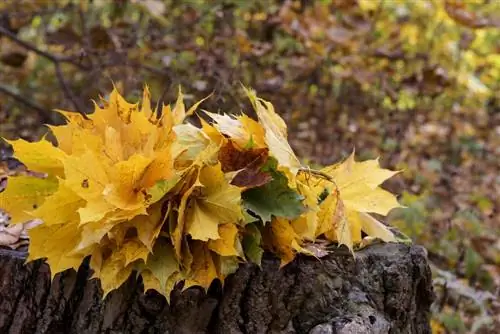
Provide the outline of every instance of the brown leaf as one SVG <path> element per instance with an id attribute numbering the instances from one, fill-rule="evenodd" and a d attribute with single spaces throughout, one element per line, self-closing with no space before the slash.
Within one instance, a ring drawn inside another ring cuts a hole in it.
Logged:
<path id="1" fill-rule="evenodd" d="M 235 176 L 231 182 L 231 184 L 240 187 L 244 187 L 249 188 L 258 187 L 268 183 L 272 180 L 272 176 L 269 173 L 260 171 L 261 164 L 257 164 L 258 160 L 255 161 L 242 170 Z"/>
<path id="2" fill-rule="evenodd" d="M 222 171 L 225 173 L 240 170 L 246 167 L 251 163 L 257 160 L 261 161 L 261 165 L 267 160 L 268 154 L 268 148 L 259 149 L 255 149 L 241 150 L 234 145 L 232 141 L 228 141 L 225 145 L 221 147 L 218 158 L 221 163 Z"/>
<path id="3" fill-rule="evenodd" d="M 239 171 L 232 180 L 231 184 L 236 186 L 249 188 L 263 185 L 272 180 L 270 174 L 260 171 L 260 169 L 267 160 L 268 156 L 268 148 L 257 149 L 239 150 L 230 140 L 219 150 L 219 158 L 223 172 Z"/>

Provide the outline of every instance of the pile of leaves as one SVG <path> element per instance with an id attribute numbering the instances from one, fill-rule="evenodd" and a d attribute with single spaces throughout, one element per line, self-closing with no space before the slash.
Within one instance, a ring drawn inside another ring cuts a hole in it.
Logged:
<path id="1" fill-rule="evenodd" d="M 258 117 L 257 121 L 243 114 L 234 116 L 204 112 L 210 123 L 198 115 L 200 128 L 187 121 L 187 117 L 193 115 L 202 100 L 186 110 L 180 88 L 176 103 L 152 109 L 149 90 L 145 87 L 141 105 L 128 103 L 115 89 L 90 115 L 59 111 L 67 120 L 67 125 L 49 126 L 51 132 L 39 142 L 28 142 L 21 139 L 11 142 L 16 157 L 24 163 L 30 173 L 14 173 L 8 177 L 7 187 L 0 195 L 0 206 L 8 211 L 14 224 L 37 218 L 44 222 L 30 230 L 29 260 L 46 258 L 53 275 L 70 268 L 77 269 L 85 257 L 91 255 L 90 266 L 100 280 L 105 294 L 118 287 L 135 271 L 142 275 L 146 289 L 154 289 L 167 296 L 178 281 L 185 281 L 184 288 L 197 285 L 207 288 L 215 278 L 222 280 L 236 270 L 240 262 L 249 261 L 259 264 L 264 250 L 274 252 L 286 266 L 298 252 L 320 257 L 324 251 L 312 244 L 319 239 L 345 245 L 351 250 L 367 238 L 396 241 L 392 232 L 368 213 L 385 215 L 399 204 L 393 195 L 378 186 L 397 172 L 380 168 L 378 160 L 356 162 L 353 154 L 342 163 L 315 170 L 303 167 L 287 142 L 287 126 L 269 102 L 257 97 L 253 90 L 245 90 Z M 55 136 L 56 146 L 49 141 L 49 136 Z"/>

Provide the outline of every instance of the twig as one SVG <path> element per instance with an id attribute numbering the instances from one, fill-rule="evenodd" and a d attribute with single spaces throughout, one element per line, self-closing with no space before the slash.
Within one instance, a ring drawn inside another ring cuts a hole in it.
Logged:
<path id="1" fill-rule="evenodd" d="M 4 35 L 13 41 L 27 49 L 36 53 L 52 61 L 55 67 L 55 72 L 59 82 L 63 90 L 65 95 L 71 102 L 74 108 L 85 118 L 87 118 L 82 107 L 75 97 L 68 84 L 64 78 L 61 68 L 61 62 L 67 62 L 72 64 L 82 69 L 85 69 L 85 67 L 73 61 L 69 58 L 65 58 L 54 55 L 39 49 L 31 44 L 20 39 L 14 34 L 5 28 L 0 26 L 0 35 Z M 19 99 L 16 100 L 20 101 Z"/>
<path id="2" fill-rule="evenodd" d="M 66 96 L 71 102 L 76 111 L 80 113 L 85 119 L 88 119 L 87 115 L 85 114 L 84 109 L 76 99 L 68 84 L 64 78 L 59 61 L 54 63 L 56 75 L 63 91 Z"/>
<path id="3" fill-rule="evenodd" d="M 18 94 L 13 92 L 2 85 L 0 85 L 0 93 L 3 93 L 8 96 L 30 108 L 37 111 L 38 115 L 45 121 L 51 120 L 50 119 L 50 111 L 45 109 L 33 102 Z"/>
<path id="4" fill-rule="evenodd" d="M 69 63 L 81 69 L 87 70 L 87 67 L 74 61 L 72 57 L 62 57 L 54 55 L 42 50 L 31 44 L 18 38 L 17 36 L 8 30 L 1 26 L 0 27 L 0 36 L 5 36 L 11 40 L 29 50 L 50 60 L 55 63 L 62 62 Z"/>

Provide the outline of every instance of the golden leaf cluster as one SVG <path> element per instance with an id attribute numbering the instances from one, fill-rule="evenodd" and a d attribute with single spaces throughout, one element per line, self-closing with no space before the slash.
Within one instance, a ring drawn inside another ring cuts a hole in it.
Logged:
<path id="1" fill-rule="evenodd" d="M 272 104 L 256 96 L 253 90 L 245 90 L 259 119 L 253 119 L 243 114 L 234 116 L 205 112 L 198 127 L 187 121 L 203 100 L 186 109 L 181 89 L 176 103 L 152 110 L 149 91 L 146 86 L 141 103 L 129 103 L 114 89 L 108 98 L 95 105 L 95 112 L 85 117 L 78 113 L 59 111 L 68 121 L 64 126 L 48 126 L 58 143 L 54 145 L 45 138 L 38 142 L 10 141 L 17 157 L 31 173 L 13 173 L 9 175 L 7 187 L 0 195 L 0 206 L 9 212 L 13 223 L 21 223 L 36 217 L 44 222 L 30 230 L 29 260 L 45 258 L 50 266 L 52 275 L 70 268 L 78 269 L 84 258 L 90 255 L 90 266 L 106 294 L 118 287 L 134 272 L 142 274 L 145 290 L 154 289 L 168 297 L 176 282 L 185 281 L 184 289 L 195 284 L 206 288 L 217 278 L 223 282 L 226 276 L 236 271 L 241 262 L 250 261 L 260 264 L 264 250 L 276 253 L 283 265 L 292 261 L 297 253 L 316 255 L 306 246 L 319 238 L 346 245 L 351 250 L 362 241 L 361 233 L 387 241 L 395 241 L 393 234 L 368 213 L 386 215 L 391 209 L 399 206 L 394 196 L 379 187 L 382 182 L 397 173 L 380 168 L 377 159 L 357 163 L 352 156 L 342 163 L 313 172 L 303 167 L 287 141 L 287 128 L 283 120 L 274 110 Z"/>

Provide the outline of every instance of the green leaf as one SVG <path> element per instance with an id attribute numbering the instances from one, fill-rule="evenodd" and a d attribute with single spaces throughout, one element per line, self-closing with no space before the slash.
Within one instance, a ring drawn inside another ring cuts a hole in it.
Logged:
<path id="1" fill-rule="evenodd" d="M 260 245 L 261 245 L 261 241 L 262 237 L 259 228 L 254 224 L 248 224 L 246 227 L 246 231 L 245 235 L 243 239 L 243 246 L 244 252 L 247 258 L 261 267 L 261 263 L 263 252 L 264 252 Z"/>
<path id="2" fill-rule="evenodd" d="M 175 257 L 175 254 L 172 246 L 164 239 L 158 239 L 155 244 L 153 249 L 153 253 L 149 255 L 148 260 L 147 258 L 146 266 L 158 280 L 162 289 L 161 293 L 164 294 L 169 277 L 173 275 L 174 273 L 179 271 L 179 265 Z M 167 291 L 167 296 L 169 295 L 170 291 Z"/>
<path id="3" fill-rule="evenodd" d="M 218 268 L 219 274 L 220 276 L 225 277 L 236 272 L 239 267 L 239 264 L 238 257 L 234 256 L 220 256 L 218 260 L 218 264 L 219 264 Z"/>
<path id="4" fill-rule="evenodd" d="M 177 184 L 179 180 L 179 176 L 176 176 L 172 178 L 167 180 L 160 180 L 153 185 L 152 187 L 147 190 L 147 194 L 150 196 L 148 201 L 150 205 L 151 204 L 155 203 L 158 201 L 167 193 Z"/>
<path id="5" fill-rule="evenodd" d="M 305 207 L 302 203 L 303 197 L 297 192 L 289 187 L 287 177 L 273 168 L 266 168 L 274 180 L 260 187 L 249 189 L 242 193 L 242 197 L 243 203 L 246 209 L 250 210 L 260 217 L 264 223 L 271 221 L 271 216 L 281 217 L 289 219 L 295 219 L 305 211 Z"/>

